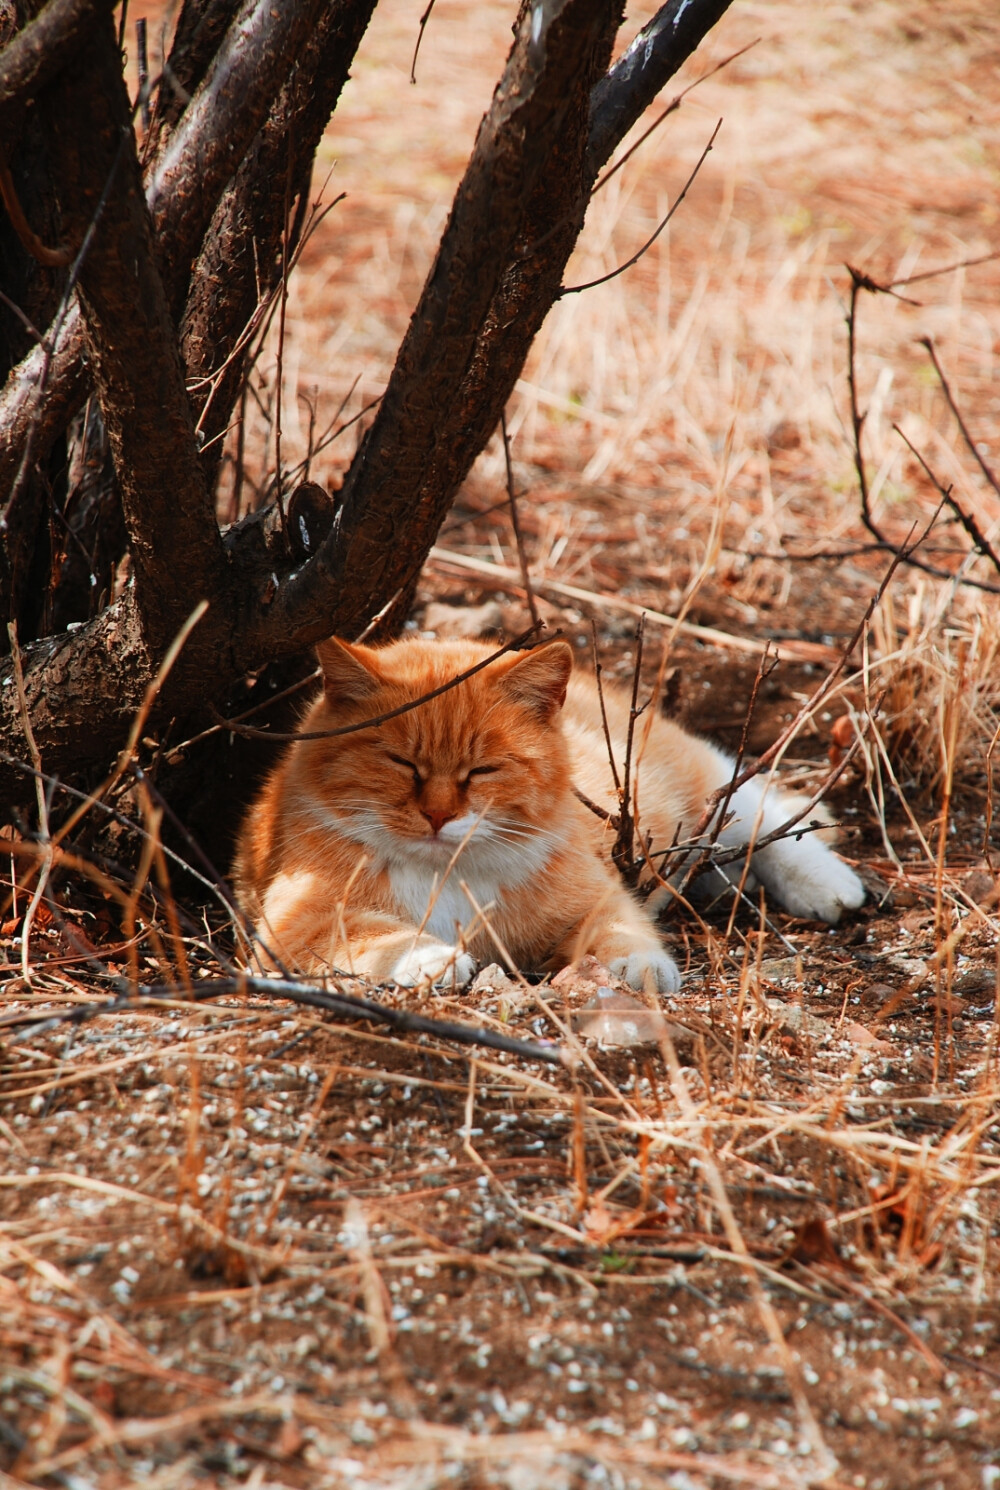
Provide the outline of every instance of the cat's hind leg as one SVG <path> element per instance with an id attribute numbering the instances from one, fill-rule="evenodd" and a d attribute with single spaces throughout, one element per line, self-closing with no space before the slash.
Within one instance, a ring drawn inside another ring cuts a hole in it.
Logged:
<path id="1" fill-rule="evenodd" d="M 754 875 L 794 916 L 836 924 L 844 911 L 858 908 L 867 895 L 859 877 L 810 826 L 808 817 L 786 836 L 752 853 L 751 866 Z M 752 778 L 734 793 L 730 806 L 732 820 L 719 835 L 718 842 L 725 847 L 739 847 L 764 838 L 787 822 L 801 810 L 802 802 L 781 793 L 767 778 Z"/>

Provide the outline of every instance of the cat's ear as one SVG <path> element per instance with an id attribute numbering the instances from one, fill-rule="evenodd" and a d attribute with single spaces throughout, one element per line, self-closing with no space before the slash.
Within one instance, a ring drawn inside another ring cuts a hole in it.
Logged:
<path id="1" fill-rule="evenodd" d="M 323 673 L 325 693 L 332 704 L 358 703 L 370 698 L 379 690 L 382 682 L 372 649 L 345 643 L 334 637 L 316 646 L 316 650 Z"/>
<path id="2" fill-rule="evenodd" d="M 516 656 L 504 679 L 506 690 L 544 719 L 552 719 L 564 704 L 569 678 L 572 670 L 573 654 L 567 642 L 557 639 L 520 656 Z"/>

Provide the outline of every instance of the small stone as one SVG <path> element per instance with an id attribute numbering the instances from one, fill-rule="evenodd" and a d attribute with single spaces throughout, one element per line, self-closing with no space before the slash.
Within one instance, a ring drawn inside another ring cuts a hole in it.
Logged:
<path id="1" fill-rule="evenodd" d="M 995 905 L 1000 897 L 1000 881 L 985 869 L 977 867 L 962 878 L 962 889 L 968 897 L 981 906 Z"/>
<path id="2" fill-rule="evenodd" d="M 766 960 L 762 962 L 760 970 L 762 976 L 770 982 L 781 983 L 789 980 L 801 985 L 803 981 L 802 961 L 800 957 L 787 957 Z"/>
<path id="3" fill-rule="evenodd" d="M 470 995 L 510 994 L 516 991 L 518 987 L 503 968 L 499 964 L 491 963 L 483 968 L 476 976 L 468 991 Z"/>
<path id="4" fill-rule="evenodd" d="M 668 1023 L 659 1011 L 648 1007 L 632 996 L 605 986 L 598 988 L 596 995 L 573 1019 L 573 1026 L 577 1033 L 606 1047 L 633 1046 L 658 1043 L 667 1031 Z"/>
<path id="5" fill-rule="evenodd" d="M 775 1019 L 775 1024 L 780 1032 L 796 1035 L 805 1034 L 813 1038 L 820 1039 L 826 1037 L 830 1032 L 830 1027 L 827 1021 L 810 1014 L 799 1004 L 787 1004 L 777 999 L 768 999 L 767 1004 Z"/>
<path id="6" fill-rule="evenodd" d="M 866 1049 L 872 1054 L 885 1055 L 891 1055 L 895 1053 L 895 1049 L 893 1045 L 881 1039 L 865 1026 L 856 1022 L 849 1022 L 844 1029 L 844 1035 L 853 1044 Z"/>

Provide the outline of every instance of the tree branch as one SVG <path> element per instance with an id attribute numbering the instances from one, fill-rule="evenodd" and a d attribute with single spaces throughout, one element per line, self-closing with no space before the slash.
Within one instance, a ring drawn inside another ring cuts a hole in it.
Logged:
<path id="1" fill-rule="evenodd" d="M 449 221 L 375 419 L 344 481 L 342 507 L 333 531 L 313 561 L 279 588 L 269 620 L 271 633 L 306 631 L 317 639 L 330 625 L 348 632 L 396 591 L 412 582 L 470 462 L 495 428 L 541 316 L 530 315 L 527 333 L 493 317 L 512 266 L 520 265 L 525 219 L 536 191 L 559 199 L 559 217 L 570 217 L 562 241 L 555 240 L 544 260 L 530 266 L 534 303 L 543 316 L 551 304 L 564 260 L 578 233 L 586 197 L 581 170 L 590 88 L 605 67 L 620 17 L 620 0 L 547 0 L 522 13 L 518 35 L 454 201 Z M 484 342 L 498 342 L 498 363 L 485 378 L 480 363 Z"/>
<path id="2" fill-rule="evenodd" d="M 156 231 L 158 261 L 164 267 L 165 283 L 175 318 L 179 318 L 187 292 L 190 261 L 197 250 L 220 195 L 264 121 L 305 40 L 315 28 L 323 0 L 294 0 L 276 6 L 273 0 L 246 0 L 156 165 L 147 188 L 147 198 Z"/>
<path id="3" fill-rule="evenodd" d="M 594 88 L 591 97 L 587 165 L 588 171 L 594 179 L 614 150 L 666 83 L 679 69 L 729 7 L 730 0 L 669 0 L 640 31 L 625 52 Z"/>
<path id="4" fill-rule="evenodd" d="M 39 90 L 54 80 L 67 64 L 73 60 L 101 14 L 110 14 L 114 8 L 112 0 L 49 0 L 36 17 L 20 30 L 0 53 L 0 140 L 9 138 L 15 116 Z"/>
<path id="5" fill-rule="evenodd" d="M 230 534 L 227 545 L 247 606 L 238 617 L 210 612 L 157 701 L 161 713 L 191 712 L 191 700 L 216 697 L 246 670 L 295 652 L 336 630 L 349 635 L 384 608 L 400 613 L 455 492 L 497 424 L 537 330 L 556 297 L 600 164 L 641 110 L 636 89 L 650 86 L 652 71 L 638 79 L 619 64 L 604 76 L 620 14 L 620 0 L 547 0 L 523 13 L 520 31 L 459 191 L 437 256 L 391 377 L 384 404 L 347 477 L 344 505 L 329 537 L 313 559 L 281 581 L 268 605 L 248 598 L 273 565 L 255 529 Z M 122 738 L 151 674 L 130 592 L 87 628 L 25 650 L 25 687 L 46 769 L 65 772 L 107 758 L 109 741 Z M 654 48 L 660 87 L 670 74 L 664 55 L 679 65 L 726 7 L 694 0 L 682 15 L 670 48 Z M 20 735 L 7 690 L 0 687 L 0 746 L 16 754 Z M 616 101 L 628 105 L 616 109 L 614 131 L 595 134 L 595 98 Z M 157 200 L 166 215 L 176 194 L 199 191 L 199 183 L 176 176 L 174 192 Z M 15 781 L 0 771 L 0 785 L 15 794 Z"/>
<path id="6" fill-rule="evenodd" d="M 260 295 L 270 292 L 280 272 L 276 256 L 282 240 L 289 149 L 292 153 L 291 176 L 300 191 L 305 190 L 314 154 L 327 122 L 334 109 L 377 0 L 335 0 L 324 8 L 269 116 L 217 206 L 192 276 L 192 287 L 182 323 L 182 352 L 190 381 L 210 379 L 221 370 L 255 310 Z M 211 481 L 222 455 L 218 435 L 227 428 L 245 363 L 236 357 L 223 375 L 222 386 L 213 393 L 210 414 L 200 425 L 203 445 L 210 447 L 201 460 Z M 195 396 L 196 409 L 204 406 L 206 392 Z"/>
<path id="7" fill-rule="evenodd" d="M 136 596 L 151 651 L 163 650 L 197 599 L 222 600 L 227 568 L 212 501 L 201 472 L 175 331 L 155 262 L 152 229 L 144 196 L 115 33 L 109 14 L 62 83 L 52 103 L 51 122 L 59 156 L 58 183 L 66 232 L 77 242 L 92 218 L 95 201 L 112 181 L 79 277 L 79 294 L 96 384 L 118 478 L 135 575 Z M 91 123 L 86 134 L 79 129 L 83 117 Z M 181 565 L 185 583 L 176 583 Z"/>
<path id="8" fill-rule="evenodd" d="M 246 0 L 212 66 L 184 114 L 146 188 L 156 241 L 156 257 L 174 320 L 179 319 L 188 289 L 190 266 L 225 185 L 263 123 L 277 91 L 315 22 L 322 0 L 291 0 L 277 7 L 272 0 Z M 34 459 L 42 459 L 83 398 L 86 384 L 79 371 L 84 341 L 78 306 L 66 317 L 54 349 L 44 402 L 40 407 L 38 396 L 46 354 L 36 347 L 13 372 L 0 399 L 0 495 L 13 491 L 30 438 Z"/>
<path id="9" fill-rule="evenodd" d="M 238 10 L 239 0 L 184 0 L 176 25 L 169 55 L 164 64 L 160 85 L 155 94 L 150 125 L 144 137 L 142 156 L 144 162 L 154 158 L 177 123 L 202 79 L 221 41 Z"/>
<path id="10" fill-rule="evenodd" d="M 399 590 L 398 615 L 406 611 L 415 577 L 459 486 L 498 422 L 535 335 L 558 293 L 565 264 L 576 242 L 597 171 L 649 99 L 696 45 L 727 7 L 718 0 L 683 0 L 661 12 L 651 62 L 639 73 L 623 59 L 604 75 L 620 13 L 613 1 L 546 5 L 534 63 L 528 65 L 534 10 L 523 15 L 521 29 L 460 187 L 435 261 L 400 352 L 378 414 L 344 482 L 343 506 L 331 536 L 313 560 L 278 590 L 260 644 L 265 656 L 285 649 L 292 634 L 311 641 L 336 628 L 348 634 Z M 667 38 L 662 26 L 673 17 L 679 22 Z"/>

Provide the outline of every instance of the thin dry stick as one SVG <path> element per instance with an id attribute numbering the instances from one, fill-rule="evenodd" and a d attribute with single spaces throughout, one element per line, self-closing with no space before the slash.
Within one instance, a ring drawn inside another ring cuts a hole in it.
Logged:
<path id="1" fill-rule="evenodd" d="M 966 259 L 931 270 L 924 271 L 893 281 L 890 287 L 894 289 L 901 285 L 907 285 L 940 277 L 964 268 L 971 267 L 994 261 L 1000 257 L 1000 252 L 995 251 L 990 253 Z"/>
<path id="2" fill-rule="evenodd" d="M 403 592 L 404 587 L 400 586 L 389 599 L 373 617 L 354 640 L 359 644 L 364 643 L 377 629 L 393 608 Z"/>
<path id="3" fill-rule="evenodd" d="M 885 574 L 846 645 L 842 648 L 838 659 L 817 690 L 765 752 L 742 771 L 723 788 L 712 794 L 691 836 L 696 840 L 708 829 L 722 795 L 738 790 L 744 783 L 772 765 L 784 752 L 790 742 L 831 692 L 837 679 L 844 670 L 856 646 L 867 634 L 867 629 L 871 616 L 886 590 L 896 569 L 931 531 L 929 525 L 922 536 L 912 544 L 906 543 L 893 553 Z"/>
<path id="4" fill-rule="evenodd" d="M 995 874 L 991 853 L 990 841 L 992 828 L 994 808 L 993 759 L 1000 736 L 1000 724 L 998 724 L 986 753 L 985 761 L 986 781 L 986 796 L 983 843 L 983 856 L 991 874 Z"/>
<path id="5" fill-rule="evenodd" d="M 880 529 L 873 516 L 870 489 L 862 442 L 867 413 L 860 408 L 856 368 L 858 300 L 862 292 L 895 294 L 893 287 L 881 284 L 863 272 L 847 264 L 846 268 L 851 278 L 851 288 L 847 315 L 848 347 L 848 382 L 853 444 L 853 459 L 858 480 L 863 524 L 886 552 L 899 554 L 907 549 L 907 544 L 894 544 Z M 1000 587 L 959 573 L 954 573 L 914 556 L 918 544 L 910 545 L 905 557 L 907 565 L 938 579 L 961 583 L 991 594 L 1000 594 Z"/>
<path id="6" fill-rule="evenodd" d="M 35 325 L 22 309 L 22 308 L 0 289 L 0 303 L 4 304 L 17 318 L 32 338 L 47 352 L 49 351 L 49 344 L 44 335 Z"/>
<path id="7" fill-rule="evenodd" d="M 945 932 L 944 879 L 958 737 L 965 669 L 965 652 L 963 647 L 959 654 L 958 672 L 949 717 L 942 722 L 941 741 L 944 762 L 937 848 L 935 862 L 935 914 L 934 933 L 939 949 Z M 946 1011 L 946 1039 L 954 1065 L 954 1049 L 952 1033 L 952 1008 L 948 978 L 942 991 L 942 961 L 938 960 L 935 972 L 935 1031 L 932 1081 L 936 1087 L 939 1072 L 942 1005 Z M 945 961 L 949 975 L 953 958 L 949 955 Z"/>
<path id="8" fill-rule="evenodd" d="M 980 449 L 968 430 L 952 393 L 947 379 L 940 364 L 932 339 L 924 336 L 920 342 L 927 350 L 939 379 L 947 402 L 968 448 L 987 481 L 996 493 L 1000 496 L 1000 483 L 984 459 Z"/>
<path id="9" fill-rule="evenodd" d="M 751 637 L 737 636 L 714 628 L 697 625 L 617 596 L 611 596 L 547 578 L 535 578 L 535 588 L 595 607 L 620 611 L 636 617 L 645 616 L 648 621 L 723 649 L 757 655 L 765 651 L 765 643 Z M 516 569 L 434 545 L 427 556 L 432 560 L 482 575 L 498 586 L 522 588 L 521 577 Z M 828 645 L 797 640 L 784 640 L 777 644 L 779 653 L 805 661 L 827 664 L 838 654 Z"/>
<path id="10" fill-rule="evenodd" d="M 759 44 L 761 38 L 756 38 L 712 67 L 674 97 L 653 123 L 647 128 L 629 148 L 604 174 L 597 182 L 591 191 L 592 196 L 602 189 L 608 182 L 628 161 L 671 114 L 679 109 L 686 97 L 695 89 Z"/>
<path id="11" fill-rule="evenodd" d="M 45 849 L 38 880 L 21 927 L 21 967 L 23 980 L 30 988 L 30 937 L 35 915 L 45 891 L 53 864 L 54 846 L 49 832 L 48 805 L 43 784 L 41 758 L 32 729 L 18 641 L 16 621 L 12 620 L 7 626 L 20 713 L 35 773 L 36 796 L 39 818 L 39 832 Z"/>
<path id="12" fill-rule="evenodd" d="M 953 487 L 946 487 L 931 469 L 927 461 L 912 443 L 898 424 L 893 423 L 893 429 L 905 443 L 939 493 L 943 501 L 954 514 L 961 525 L 972 540 L 974 547 L 987 557 L 1000 574 L 1000 556 L 980 528 L 973 514 L 966 512 L 952 495 Z M 988 468 L 980 461 L 990 480 Z"/>
<path id="13" fill-rule="evenodd" d="M 624 273 L 638 262 L 656 241 L 681 205 L 713 147 L 723 121 L 720 117 L 711 136 L 688 179 L 669 210 L 654 232 L 638 251 L 617 268 L 594 280 L 578 285 L 561 287 L 557 293 L 556 300 L 573 293 L 580 293 L 608 282 Z"/>
<path id="14" fill-rule="evenodd" d="M 16 1022 L 30 1025 L 23 1038 L 42 1034 L 66 1022 L 81 1023 L 99 1016 L 157 1004 L 179 998 L 196 1003 L 246 993 L 280 999 L 331 1013 L 339 1018 L 384 1024 L 407 1034 L 429 1034 L 457 1045 L 476 1045 L 556 1066 L 566 1065 L 566 1053 L 558 1046 L 519 1040 L 485 1028 L 443 1021 L 340 992 L 330 992 L 291 979 L 244 976 L 233 978 L 198 980 L 190 992 L 179 986 L 140 984 L 111 1000 L 58 1010 L 40 1020 L 37 1011 L 26 1013 Z M 64 854 L 60 861 L 71 867 L 79 867 L 79 862 Z"/>
<path id="15" fill-rule="evenodd" d="M 415 70 L 418 56 L 425 30 L 437 0 L 428 0 L 428 4 L 420 17 L 418 32 L 411 61 L 410 78 L 411 85 L 416 85 L 416 79 Z"/>
<path id="16" fill-rule="evenodd" d="M 599 659 L 597 625 L 592 617 L 591 624 L 594 668 L 603 729 L 610 767 L 616 792 L 621 793 L 621 785 L 611 739 L 602 683 L 602 666 Z"/>
<path id="17" fill-rule="evenodd" d="M 751 724 L 755 713 L 759 691 L 763 682 L 774 670 L 778 664 L 778 658 L 769 655 L 767 647 L 760 659 L 746 710 L 732 775 L 729 785 L 719 804 L 718 813 L 712 832 L 714 838 L 722 831 L 735 790 L 735 783 L 741 772 L 746 752 Z"/>
<path id="18" fill-rule="evenodd" d="M 501 428 L 505 460 L 508 497 L 511 518 L 520 566 L 527 598 L 528 609 L 534 626 L 540 630 L 543 625 L 538 609 L 530 577 L 518 512 L 508 430 L 505 410 L 501 410 Z"/>
<path id="19" fill-rule="evenodd" d="M 283 228 L 281 282 L 280 289 L 278 342 L 276 356 L 275 470 L 276 500 L 286 552 L 291 555 L 291 542 L 288 529 L 283 494 L 283 478 L 281 462 L 283 362 L 288 286 L 292 159 L 291 140 L 289 138 L 287 155 Z"/>
<path id="20" fill-rule="evenodd" d="M 155 856 L 161 813 L 153 809 L 148 817 L 148 835 L 144 842 L 131 893 L 123 919 L 123 932 L 128 944 L 128 979 L 132 988 L 137 988 L 139 979 L 138 966 L 138 948 L 136 936 L 136 922 L 139 899 L 145 886 Z"/>
<path id="21" fill-rule="evenodd" d="M 634 852 L 635 819 L 632 809 L 632 761 L 635 726 L 638 719 L 650 701 L 638 709 L 637 702 L 642 660 L 645 618 L 640 616 L 635 635 L 635 656 L 620 800 L 618 832 L 611 853 L 612 860 L 627 885 L 634 886 L 645 856 L 636 864 Z"/>
<path id="22" fill-rule="evenodd" d="M 195 380 L 188 386 L 190 391 L 198 392 L 209 391 L 199 416 L 196 432 L 201 430 L 216 393 L 223 382 L 227 370 L 234 360 L 246 354 L 243 381 L 243 389 L 256 400 L 266 420 L 270 419 L 269 409 L 265 409 L 250 381 L 250 375 L 264 348 L 280 298 L 281 281 L 271 291 L 260 299 L 224 362 L 209 375 Z M 312 204 L 309 217 L 300 237 L 290 255 L 289 274 L 295 269 L 311 237 L 326 217 L 346 196 L 341 193 L 331 202 L 321 209 L 317 201 Z M 329 437 L 328 444 L 367 411 L 363 410 Z M 313 455 L 325 446 L 321 443 Z M 294 471 L 301 471 L 304 461 Z"/>
<path id="23" fill-rule="evenodd" d="M 165 757 L 168 764 L 175 764 L 183 752 L 204 739 L 251 717 L 316 683 L 322 677 L 322 671 L 318 666 L 303 679 L 272 695 L 239 714 L 226 723 L 212 726 L 170 748 Z"/>

